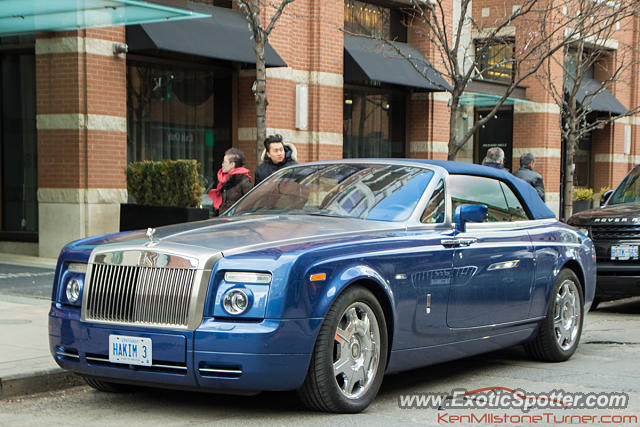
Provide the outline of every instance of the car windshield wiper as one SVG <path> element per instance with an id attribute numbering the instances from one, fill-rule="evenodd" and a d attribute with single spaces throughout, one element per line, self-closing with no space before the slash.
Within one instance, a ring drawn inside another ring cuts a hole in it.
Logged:
<path id="1" fill-rule="evenodd" d="M 289 210 L 285 209 L 269 209 L 259 208 L 255 208 L 253 209 L 246 210 L 239 213 L 234 213 L 234 215 L 241 216 L 252 214 L 264 215 L 277 214 L 285 213 L 289 213 Z"/>
<path id="2" fill-rule="evenodd" d="M 343 218 L 348 216 L 340 215 L 338 213 L 333 210 L 325 209 L 314 209 L 312 210 L 304 210 L 300 211 L 300 214 L 316 216 L 334 217 L 338 217 Z"/>

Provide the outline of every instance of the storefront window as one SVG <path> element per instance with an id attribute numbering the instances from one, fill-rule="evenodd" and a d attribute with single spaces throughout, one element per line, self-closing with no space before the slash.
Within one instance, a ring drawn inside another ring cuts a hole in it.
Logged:
<path id="1" fill-rule="evenodd" d="M 577 148 L 574 157 L 575 170 L 574 171 L 574 186 L 581 187 L 592 187 L 591 172 L 592 150 L 591 151 L 592 143 L 592 138 L 591 134 L 588 134 L 579 139 Z"/>
<path id="2" fill-rule="evenodd" d="M 494 40 L 476 40 L 476 60 L 481 74 L 484 79 L 507 82 L 512 81 L 514 74 L 514 41 L 507 39 L 498 39 Z"/>
<path id="3" fill-rule="evenodd" d="M 365 90 L 350 89 L 344 91 L 343 152 L 343 158 L 379 157 L 405 157 L 405 129 L 406 95 L 391 93 L 375 93 Z"/>
<path id="4" fill-rule="evenodd" d="M 351 34 L 364 35 L 386 39 L 391 39 L 390 10 L 391 9 L 355 0 L 345 0 L 345 30 Z"/>
<path id="5" fill-rule="evenodd" d="M 225 150 L 231 147 L 231 78 L 229 73 L 222 71 L 183 69 L 175 66 L 139 63 L 130 63 L 128 67 L 127 88 L 128 142 L 128 162 L 144 160 L 183 159 L 197 159 L 201 166 L 201 172 L 209 181 L 220 166 Z"/>
<path id="6" fill-rule="evenodd" d="M 1 163 L 2 231 L 20 234 L 35 233 L 38 229 L 37 179 L 37 158 L 36 154 L 37 144 L 35 120 L 36 116 L 35 89 L 35 53 L 13 53 L 7 52 L 0 55 L 0 73 L 2 100 L 0 115 L 0 129 Z"/>

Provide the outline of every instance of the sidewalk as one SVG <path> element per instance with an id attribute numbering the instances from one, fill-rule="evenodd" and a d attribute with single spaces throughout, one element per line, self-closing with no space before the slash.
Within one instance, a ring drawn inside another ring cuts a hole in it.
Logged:
<path id="1" fill-rule="evenodd" d="M 0 341 L 2 348 L 0 352 L 0 399 L 79 385 L 83 381 L 77 376 L 67 372 L 58 367 L 50 353 L 48 345 L 48 313 L 51 301 L 45 299 L 0 295 Z M 0 264 L 46 268 L 55 268 L 56 260 L 18 255 L 0 253 Z"/>

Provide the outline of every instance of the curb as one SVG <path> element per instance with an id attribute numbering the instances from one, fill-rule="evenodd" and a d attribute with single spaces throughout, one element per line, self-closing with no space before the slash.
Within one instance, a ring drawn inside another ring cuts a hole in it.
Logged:
<path id="1" fill-rule="evenodd" d="M 82 377 L 71 372 L 58 368 L 51 369 L 24 374 L 11 375 L 4 378 L 0 378 L 0 400 L 12 397 L 21 396 L 73 387 L 84 384 Z"/>

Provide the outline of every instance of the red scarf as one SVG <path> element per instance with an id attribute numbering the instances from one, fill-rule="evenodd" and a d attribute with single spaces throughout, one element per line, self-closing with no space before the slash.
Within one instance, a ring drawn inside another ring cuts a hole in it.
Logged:
<path id="1" fill-rule="evenodd" d="M 223 173 L 222 168 L 218 171 L 217 175 L 218 183 L 216 189 L 211 189 L 208 195 L 212 199 L 215 209 L 219 209 L 222 203 L 222 195 L 221 190 L 224 184 L 229 180 L 232 175 L 237 175 L 241 174 L 245 175 L 251 179 L 250 172 L 247 168 L 243 167 L 239 167 L 232 170 L 228 173 Z"/>

